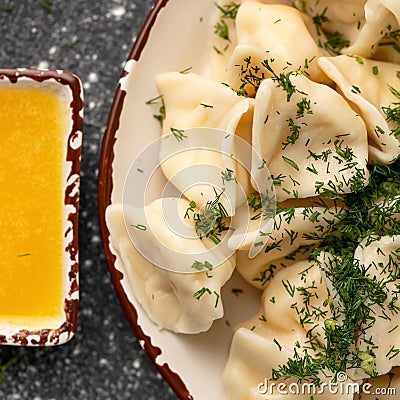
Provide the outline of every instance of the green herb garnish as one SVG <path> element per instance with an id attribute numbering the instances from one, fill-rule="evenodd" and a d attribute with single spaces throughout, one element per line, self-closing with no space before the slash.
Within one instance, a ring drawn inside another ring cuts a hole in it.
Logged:
<path id="1" fill-rule="evenodd" d="M 180 142 L 181 141 L 185 138 L 187 138 L 188 137 L 184 134 L 185 130 L 179 129 L 177 129 L 172 127 L 171 126 L 170 131 L 177 140 L 178 141 Z"/>
<path id="2" fill-rule="evenodd" d="M 400 221 L 393 216 L 400 212 L 400 159 L 389 166 L 376 161 L 369 166 L 370 180 L 367 186 L 358 188 L 357 192 L 343 194 L 331 183 L 325 184 L 321 182 L 320 188 L 327 187 L 327 191 L 321 189 L 321 198 L 325 201 L 336 202 L 338 198 L 343 204 L 336 216 L 338 220 L 331 228 L 329 233 L 322 233 L 320 246 L 312 251 L 310 259 L 319 265 L 322 269 L 331 289 L 329 298 L 324 301 L 324 306 L 329 307 L 332 317 L 324 318 L 323 309 L 319 310 L 307 309 L 306 305 L 311 294 L 310 287 L 303 288 L 295 287 L 288 282 L 282 282 L 290 297 L 297 291 L 303 296 L 303 309 L 298 312 L 300 323 L 307 328 L 307 348 L 296 349 L 293 357 L 286 363 L 273 370 L 273 379 L 286 379 L 293 378 L 310 381 L 317 385 L 321 384 L 321 371 L 334 377 L 340 372 L 359 367 L 372 377 L 376 376 L 375 366 L 374 345 L 369 338 L 368 329 L 381 317 L 371 311 L 374 306 L 379 308 L 384 319 L 398 318 L 400 310 L 397 291 L 391 292 L 387 289 L 387 282 L 397 282 L 400 278 L 400 271 L 397 266 L 400 262 L 400 249 L 388 256 L 388 264 L 375 267 L 383 271 L 382 276 L 374 277 L 369 271 L 369 265 L 364 265 L 354 258 L 355 250 L 364 239 L 369 243 L 381 237 L 397 235 L 400 230 Z M 315 325 L 314 320 L 323 321 L 325 339 L 322 343 L 313 331 Z M 343 148 L 342 143 L 337 142 L 336 146 L 342 159 L 348 159 L 352 156 Z M 394 347 L 388 352 L 387 357 L 396 356 L 400 351 Z M 357 350 L 355 343 L 364 344 L 365 351 Z M 323 215 L 311 214 L 310 218 L 316 221 Z M 323 263 L 319 258 L 321 253 L 326 255 Z M 308 348 L 313 350 L 312 356 Z M 293 304 L 296 310 L 297 304 Z"/>
<path id="3" fill-rule="evenodd" d="M 326 16 L 327 8 L 328 7 L 326 7 L 321 14 L 317 14 L 311 18 L 316 28 L 318 36 L 319 35 L 321 35 L 321 31 L 324 23 L 328 22 L 330 21 L 328 17 Z"/>
<path id="4" fill-rule="evenodd" d="M 14 9 L 10 6 L 0 6 L 0 11 L 7 12 L 7 13 L 11 13 L 13 10 Z"/>
<path id="5" fill-rule="evenodd" d="M 160 123 L 161 128 L 163 127 L 163 123 L 166 118 L 166 112 L 165 103 L 163 98 L 163 94 L 149 100 L 145 102 L 146 105 L 150 105 L 161 104 L 159 108 L 159 114 L 154 114 L 153 117 L 154 118 Z"/>
<path id="6" fill-rule="evenodd" d="M 322 48 L 326 50 L 330 55 L 340 55 L 342 50 L 345 48 L 350 46 L 350 41 L 344 38 L 342 34 L 339 32 L 335 32 L 334 34 L 327 37 L 326 41 L 319 40 L 318 45 Z"/>
<path id="7" fill-rule="evenodd" d="M 215 23 L 214 28 L 214 33 L 225 41 L 230 42 L 229 32 L 229 28 L 226 20 L 232 20 L 236 19 L 237 14 L 240 4 L 232 2 L 222 6 L 217 4 L 216 5 L 221 14 L 219 20 Z M 225 51 L 227 50 L 227 46 L 224 50 Z M 222 54 L 220 50 L 218 51 Z"/>
<path id="8" fill-rule="evenodd" d="M 191 267 L 191 268 L 199 271 L 206 270 L 211 270 L 213 269 L 213 265 L 207 261 L 206 261 L 203 263 L 198 261 L 194 261 L 194 262 Z"/>
<path id="9" fill-rule="evenodd" d="M 0 366 L 0 383 L 4 383 L 8 381 L 7 377 L 6 372 L 8 369 L 10 367 L 18 361 L 19 357 L 20 356 L 16 355 L 8 360 L 8 361 L 1 365 Z"/>
<path id="10" fill-rule="evenodd" d="M 215 244 L 219 244 L 221 241 L 219 237 L 222 232 L 230 229 L 227 225 L 229 216 L 224 206 L 221 202 L 220 199 L 224 192 L 223 189 L 219 194 L 214 188 L 215 199 L 206 203 L 200 212 L 194 212 L 195 229 L 200 238 L 204 236 L 212 240 Z"/>
<path id="11" fill-rule="evenodd" d="M 52 1 L 48 0 L 40 0 L 40 2 L 42 6 L 48 13 L 52 13 L 53 9 L 52 8 Z"/>

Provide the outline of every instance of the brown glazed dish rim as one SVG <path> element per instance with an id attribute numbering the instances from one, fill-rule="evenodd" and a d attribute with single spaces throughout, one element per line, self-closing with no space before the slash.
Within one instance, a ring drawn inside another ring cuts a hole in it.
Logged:
<path id="1" fill-rule="evenodd" d="M 120 303 L 127 319 L 139 342 L 143 344 L 142 347 L 165 380 L 175 392 L 181 400 L 193 400 L 193 399 L 181 378 L 169 368 L 168 364 L 159 365 L 155 359 L 162 353 L 161 349 L 153 345 L 149 336 L 144 333 L 138 322 L 138 316 L 137 311 L 128 298 L 121 284 L 122 274 L 114 267 L 115 257 L 109 246 L 109 232 L 106 225 L 105 218 L 106 207 L 111 204 L 112 184 L 112 165 L 114 157 L 113 147 L 116 139 L 116 133 L 119 127 L 119 121 L 123 107 L 125 95 L 120 83 L 117 87 L 109 115 L 103 139 L 99 164 L 98 187 L 98 208 L 100 228 L 104 251 L 110 275 Z M 133 60 L 138 61 L 146 44 L 159 12 L 167 4 L 169 0 L 157 0 L 153 6 L 145 21 L 129 54 L 127 61 Z M 123 71 L 121 77 L 125 76 L 127 72 Z"/>

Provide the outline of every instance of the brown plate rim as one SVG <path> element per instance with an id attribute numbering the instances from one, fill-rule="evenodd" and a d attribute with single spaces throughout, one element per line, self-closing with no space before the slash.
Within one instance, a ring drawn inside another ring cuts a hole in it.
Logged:
<path id="1" fill-rule="evenodd" d="M 123 106 L 126 93 L 122 90 L 120 82 L 116 90 L 108 118 L 101 149 L 99 161 L 98 186 L 98 208 L 100 231 L 105 255 L 110 275 L 118 298 L 127 319 L 139 342 L 143 343 L 142 347 L 165 380 L 178 396 L 182 400 L 193 400 L 181 377 L 170 369 L 167 363 L 160 365 L 156 362 L 156 358 L 162 353 L 161 349 L 153 345 L 150 337 L 144 333 L 138 322 L 138 316 L 137 311 L 128 298 L 121 284 L 122 274 L 114 267 L 115 257 L 111 251 L 109 245 L 109 232 L 106 225 L 105 218 L 106 207 L 111 204 L 112 184 L 112 165 L 114 157 L 113 147 L 116 140 L 116 133 L 119 127 L 119 121 Z M 150 33 L 161 9 L 166 6 L 169 0 L 157 0 L 153 6 L 142 27 L 129 54 L 127 61 L 133 60 L 138 61 L 147 42 Z M 123 78 L 127 73 L 124 69 L 120 77 Z"/>

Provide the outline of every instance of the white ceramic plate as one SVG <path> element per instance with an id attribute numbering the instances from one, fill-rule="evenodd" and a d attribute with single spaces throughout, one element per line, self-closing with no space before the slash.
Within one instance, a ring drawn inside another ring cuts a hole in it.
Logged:
<path id="1" fill-rule="evenodd" d="M 131 290 L 124 267 L 111 248 L 105 218 L 105 211 L 108 205 L 122 202 L 124 183 L 133 160 L 147 145 L 160 136 L 160 126 L 153 116 L 155 109 L 144 103 L 158 95 L 154 79 L 159 72 L 178 71 L 191 67 L 191 71 L 207 75 L 209 68 L 210 42 L 204 39 L 212 36 L 216 15 L 215 0 L 159 0 L 152 9 L 135 43 L 124 68 L 113 103 L 104 137 L 99 170 L 99 215 L 105 252 L 114 286 L 126 315 L 141 344 L 167 381 L 181 399 L 207 400 L 212 399 L 225 400 L 226 396 L 222 380 L 222 374 L 227 358 L 235 324 L 253 315 L 259 308 L 259 295 L 238 276 L 234 276 L 223 289 L 225 315 L 223 319 L 216 321 L 209 332 L 197 335 L 181 335 L 158 329 L 146 315 Z M 239 297 L 233 292 L 233 288 L 245 289 Z"/>

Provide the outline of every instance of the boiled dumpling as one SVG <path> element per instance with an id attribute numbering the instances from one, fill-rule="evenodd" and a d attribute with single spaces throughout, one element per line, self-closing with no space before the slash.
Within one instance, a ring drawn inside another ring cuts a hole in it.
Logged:
<path id="1" fill-rule="evenodd" d="M 397 30 L 399 28 L 400 18 L 400 3 L 396 0 L 368 0 L 365 5 L 365 23 L 361 26 L 357 37 L 350 47 L 349 47 L 343 51 L 347 54 L 353 54 L 369 58 L 374 58 L 375 53 L 379 48 L 379 43 L 386 33 Z"/>
<path id="2" fill-rule="evenodd" d="M 193 201 L 200 207 L 216 198 L 215 188 L 217 188 L 217 194 L 224 190 L 221 200 L 229 215 L 233 215 L 237 205 L 242 203 L 246 197 L 246 191 L 250 190 L 248 174 L 243 169 L 235 158 L 235 142 L 241 140 L 234 135 L 238 129 L 238 137 L 243 136 L 244 141 L 251 133 L 251 125 L 254 99 L 246 99 L 238 97 L 231 89 L 220 83 L 199 76 L 193 73 L 186 73 L 172 72 L 158 75 L 156 79 L 158 88 L 163 97 L 166 113 L 166 117 L 163 123 L 163 133 L 170 135 L 160 142 L 160 163 L 163 172 L 170 182 L 180 190 L 189 200 Z M 224 173 L 232 178 L 228 180 L 223 178 Z M 198 128 L 209 129 L 199 133 Z"/>
<path id="3" fill-rule="evenodd" d="M 310 328 L 312 335 L 312 339 L 317 343 L 325 343 L 325 328 L 324 321 L 332 317 L 329 305 L 326 301 L 329 297 L 326 285 L 318 264 L 305 260 L 295 262 L 290 266 L 279 271 L 264 291 L 262 295 L 260 312 L 242 325 L 257 333 L 275 340 L 284 346 L 292 349 L 296 348 L 308 348 L 312 344 L 306 334 Z M 309 322 L 305 325 L 301 322 L 306 316 Z M 309 310 L 318 310 L 318 313 L 313 313 Z M 304 301 L 305 293 L 308 300 Z"/>
<path id="4" fill-rule="evenodd" d="M 261 400 L 266 398 L 271 399 L 309 400 L 310 396 L 316 399 L 353 399 L 353 394 L 333 394 L 326 390 L 322 393 L 313 393 L 301 392 L 301 385 L 306 382 L 297 383 L 296 378 L 272 381 L 272 371 L 287 363 L 291 359 L 307 351 L 309 355 L 313 354 L 312 345 L 318 347 L 318 343 L 324 343 L 324 322 L 331 317 L 330 309 L 325 301 L 328 297 L 327 289 L 318 267 L 307 261 L 302 261 L 278 273 L 273 282 L 263 293 L 261 310 L 258 314 L 238 327 L 234 335 L 227 364 L 224 373 L 224 382 L 228 396 L 228 400 Z M 287 390 L 290 384 L 298 384 L 299 392 L 295 394 L 288 391 L 285 395 L 276 390 L 279 383 L 284 384 Z M 310 302 L 305 306 L 303 296 L 307 292 L 309 296 Z M 325 376 L 321 373 L 321 379 L 328 382 L 329 375 Z M 305 316 L 307 320 L 307 325 L 300 322 Z"/>
<path id="5" fill-rule="evenodd" d="M 208 330 L 215 319 L 221 318 L 223 314 L 223 306 L 220 297 L 220 289 L 230 277 L 234 268 L 234 255 L 213 270 L 208 270 L 192 273 L 179 273 L 163 269 L 149 261 L 138 251 L 131 241 L 124 220 L 124 212 L 122 204 L 108 206 L 106 213 L 106 220 L 110 235 L 111 248 L 117 257 L 117 265 L 125 277 L 129 287 L 125 288 L 126 292 L 140 304 L 152 321 L 160 327 L 176 332 L 192 334 Z M 165 249 L 163 244 L 167 243 L 169 248 L 177 254 L 183 252 L 207 252 L 207 247 L 201 239 L 194 240 L 196 233 L 190 221 L 186 220 L 187 228 L 191 233 L 191 239 L 186 239 L 175 235 L 166 223 L 162 214 L 161 198 L 146 207 L 146 213 L 152 225 L 156 230 L 157 238 L 148 229 L 144 230 L 137 229 L 137 235 L 144 234 L 138 238 L 139 242 L 153 253 L 158 253 L 161 260 Z M 132 219 L 127 225 L 135 231 L 134 225 L 141 227 L 145 226 L 140 219 L 140 212 L 137 222 L 134 212 L 127 216 Z M 182 219 L 189 203 L 183 199 L 179 199 L 179 212 Z M 176 260 L 167 255 L 164 261 L 172 263 Z M 218 254 L 218 250 L 214 250 L 213 255 Z"/>
<path id="6" fill-rule="evenodd" d="M 367 125 L 369 138 L 369 160 L 377 160 L 386 164 L 393 162 L 400 155 L 399 126 L 398 118 L 390 118 L 399 107 L 400 101 L 399 80 L 398 76 L 399 66 L 392 63 L 380 62 L 359 57 L 352 57 L 344 55 L 338 57 L 320 58 L 319 63 L 321 67 L 339 87 L 344 96 L 356 106 Z"/>
<path id="7" fill-rule="evenodd" d="M 347 47 L 359 36 L 360 25 L 365 22 L 364 10 L 364 6 L 367 0 L 338 0 L 334 1 L 328 0 L 304 0 L 299 4 L 303 4 L 300 10 L 306 13 L 312 18 L 318 29 L 327 34 L 328 38 L 333 38 L 320 41 L 321 46 L 330 52 L 339 52 L 343 47 Z M 336 39 L 336 44 L 334 39 Z"/>
<path id="8" fill-rule="evenodd" d="M 362 268 L 366 270 L 366 275 L 377 284 L 381 284 L 383 293 L 386 298 L 377 302 L 370 299 L 370 317 L 373 318 L 373 325 L 369 319 L 360 328 L 361 334 L 357 345 L 358 351 L 369 354 L 373 353 L 373 369 L 380 375 L 387 373 L 395 366 L 400 366 L 400 334 L 399 319 L 400 302 L 398 284 L 398 277 L 400 265 L 400 236 L 397 235 L 392 237 L 386 236 L 379 238 L 366 238 L 357 248 L 354 256 L 355 260 Z"/>
<path id="9" fill-rule="evenodd" d="M 241 109 L 243 114 L 249 107 L 246 103 L 245 99 L 238 97 L 235 92 L 228 87 L 219 82 L 202 77 L 196 73 L 168 72 L 156 75 L 156 84 L 159 91 L 163 98 L 165 106 L 165 119 L 163 122 L 163 134 L 171 133 L 171 128 L 179 130 L 184 129 L 202 127 L 216 128 L 224 130 L 228 130 L 228 128 L 233 119 L 237 118 L 238 112 Z"/>
<path id="10" fill-rule="evenodd" d="M 340 209 L 335 207 L 329 208 L 315 206 L 313 207 L 305 207 L 289 208 L 278 213 L 274 218 L 272 222 L 271 231 L 266 234 L 267 238 L 266 246 L 262 248 L 258 255 L 253 258 L 249 258 L 248 247 L 240 247 L 237 253 L 237 269 L 247 282 L 260 289 L 264 289 L 280 269 L 288 267 L 297 261 L 302 260 L 308 257 L 310 253 L 323 239 L 327 235 L 335 229 L 335 225 L 339 220 Z"/>
<path id="11" fill-rule="evenodd" d="M 263 4 L 257 1 L 248 1 L 240 6 L 236 20 L 236 26 L 238 43 L 229 62 L 228 71 L 229 83 L 234 90 L 238 90 L 252 97 L 264 78 L 272 76 L 272 72 L 262 64 L 264 60 L 269 61 L 271 67 L 277 75 L 302 68 L 314 81 L 325 82 L 329 81 L 317 65 L 316 58 L 324 54 L 322 49 L 318 47 L 316 40 L 318 36 L 315 27 L 306 15 L 292 7 L 280 4 Z M 301 46 L 296 45 L 300 42 Z"/>
<path id="12" fill-rule="evenodd" d="M 293 198 L 312 197 L 322 192 L 325 188 L 342 193 L 354 191 L 356 187 L 361 188 L 367 184 L 368 180 L 367 162 L 368 156 L 367 132 L 364 122 L 348 104 L 342 96 L 328 86 L 313 82 L 305 76 L 293 74 L 285 85 L 270 78 L 264 80 L 259 89 L 256 98 L 253 127 L 253 145 L 256 151 L 260 153 L 270 172 L 276 181 L 275 187 L 278 202 Z M 260 165 L 253 165 L 252 170 L 256 170 Z"/>

